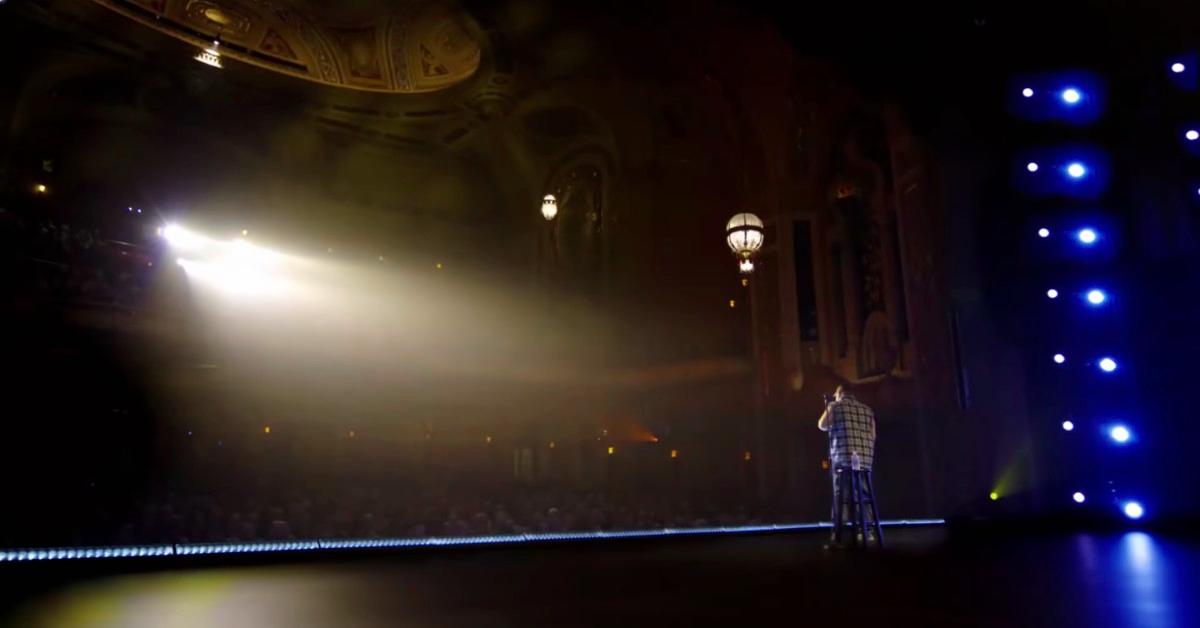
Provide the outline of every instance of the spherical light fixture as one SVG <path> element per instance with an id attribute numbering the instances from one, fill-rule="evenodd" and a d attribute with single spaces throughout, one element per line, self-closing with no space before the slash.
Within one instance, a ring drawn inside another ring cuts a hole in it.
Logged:
<path id="1" fill-rule="evenodd" d="M 1066 358 L 1063 354 L 1059 353 L 1053 356 L 1053 361 L 1057 364 L 1062 364 L 1066 362 Z"/>
<path id="2" fill-rule="evenodd" d="M 1048 238 L 1050 235 L 1050 230 L 1044 227 L 1039 229 L 1037 233 L 1040 238 Z"/>
<path id="3" fill-rule="evenodd" d="M 1048 290 L 1046 294 L 1049 299 L 1055 299 L 1059 296 L 1059 292 L 1055 289 L 1052 288 Z"/>
<path id="4" fill-rule="evenodd" d="M 753 273 L 754 267 L 752 259 L 765 242 L 764 224 L 760 218 L 752 213 L 741 213 L 734 215 L 726 224 L 726 241 L 731 251 L 739 261 L 739 271 L 745 274 Z"/>
<path id="5" fill-rule="evenodd" d="M 1031 88 L 1027 87 L 1022 90 L 1022 94 L 1025 98 L 1029 98 L 1033 96 L 1035 91 Z"/>
<path id="6" fill-rule="evenodd" d="M 1076 235 L 1079 242 L 1085 245 L 1090 245 L 1095 243 L 1098 238 L 1096 231 L 1090 228 L 1083 228 L 1078 231 Z"/>
<path id="7" fill-rule="evenodd" d="M 1142 518 L 1145 512 L 1144 508 L 1138 501 L 1128 501 L 1123 504 L 1122 511 L 1127 518 L 1135 520 Z"/>
<path id="8" fill-rule="evenodd" d="M 1039 167 L 1038 163 L 1032 161 L 1027 163 L 1026 167 L 1027 171 L 1033 173 L 1038 171 Z"/>
<path id="9" fill-rule="evenodd" d="M 1114 371 L 1118 368 L 1117 362 L 1113 359 L 1109 357 L 1105 357 L 1099 360 L 1098 365 L 1101 370 L 1107 373 L 1110 373 Z"/>
<path id="10" fill-rule="evenodd" d="M 1097 289 L 1092 289 L 1086 293 L 1086 300 L 1092 305 L 1101 305 L 1107 301 L 1107 295 L 1103 290 Z"/>
<path id="11" fill-rule="evenodd" d="M 1182 73 L 1186 70 L 1186 66 L 1182 63 L 1178 62 L 1174 62 L 1170 67 L 1172 73 L 1178 74 Z"/>
<path id="12" fill-rule="evenodd" d="M 558 210 L 556 197 L 552 194 L 548 194 L 544 196 L 541 208 L 542 216 L 548 221 L 553 220 L 557 214 Z"/>
<path id="13" fill-rule="evenodd" d="M 1060 96 L 1065 104 L 1072 105 L 1079 103 L 1082 98 L 1082 94 L 1078 89 L 1071 87 L 1062 90 Z"/>
<path id="14" fill-rule="evenodd" d="M 1074 430 L 1075 426 L 1072 420 L 1064 420 L 1061 425 L 1062 429 L 1069 432 Z"/>
<path id="15" fill-rule="evenodd" d="M 1067 175 L 1073 179 L 1079 179 L 1084 177 L 1087 173 L 1087 168 L 1082 163 L 1076 162 L 1071 162 L 1066 168 Z"/>
<path id="16" fill-rule="evenodd" d="M 1110 438 L 1115 442 L 1119 444 L 1127 443 L 1131 439 L 1132 434 L 1128 427 L 1121 425 L 1117 425 L 1110 428 L 1109 433 Z"/>
<path id="17" fill-rule="evenodd" d="M 1185 139 L 1189 141 L 1195 141 L 1200 139 L 1200 132 L 1195 129 L 1190 129 L 1185 132 Z"/>

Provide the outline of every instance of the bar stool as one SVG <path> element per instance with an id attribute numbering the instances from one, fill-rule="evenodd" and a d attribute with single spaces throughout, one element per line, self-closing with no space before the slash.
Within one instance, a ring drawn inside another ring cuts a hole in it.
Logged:
<path id="1" fill-rule="evenodd" d="M 876 547 L 883 547 L 882 533 L 876 503 L 871 471 L 867 469 L 837 468 L 834 472 L 835 476 L 836 496 L 833 516 L 834 542 L 841 545 L 844 531 L 848 526 L 853 545 L 865 547 L 869 545 L 873 533 Z M 845 520 L 848 512 L 851 516 L 850 521 Z"/>

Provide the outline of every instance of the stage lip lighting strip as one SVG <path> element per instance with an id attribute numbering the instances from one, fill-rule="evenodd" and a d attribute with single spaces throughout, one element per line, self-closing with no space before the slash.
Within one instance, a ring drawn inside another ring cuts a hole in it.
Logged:
<path id="1" fill-rule="evenodd" d="M 732 535 L 831 528 L 832 522 L 822 522 L 760 525 L 646 529 L 640 530 L 559 532 L 459 537 L 329 539 L 255 542 L 195 543 L 118 546 L 37 548 L 0 550 L 0 562 L 29 562 L 62 560 L 131 559 L 176 556 L 201 556 L 241 554 L 412 548 L 506 545 L 544 542 L 694 536 L 728 534 Z M 944 525 L 945 519 L 900 519 L 881 521 L 886 527 Z"/>

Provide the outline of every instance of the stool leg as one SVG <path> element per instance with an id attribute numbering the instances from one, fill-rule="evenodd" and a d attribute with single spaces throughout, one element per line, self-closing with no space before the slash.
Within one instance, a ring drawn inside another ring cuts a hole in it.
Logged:
<path id="1" fill-rule="evenodd" d="M 866 547 L 867 537 L 867 533 L 864 504 L 862 493 L 862 485 L 860 481 L 860 472 L 853 470 L 851 472 L 853 491 L 853 506 L 855 511 L 854 524 L 857 529 L 856 536 L 860 533 L 861 537 L 862 546 Z"/>
<path id="2" fill-rule="evenodd" d="M 883 540 L 880 520 L 879 518 L 876 500 L 876 496 L 873 485 L 872 471 L 867 470 L 865 476 L 865 480 L 870 497 L 870 502 L 872 518 L 872 526 L 875 530 L 877 546 L 883 547 Z"/>
<path id="3" fill-rule="evenodd" d="M 833 510 L 834 542 L 841 545 L 844 521 L 843 512 L 844 493 L 841 474 L 836 468 L 833 472 Z"/>

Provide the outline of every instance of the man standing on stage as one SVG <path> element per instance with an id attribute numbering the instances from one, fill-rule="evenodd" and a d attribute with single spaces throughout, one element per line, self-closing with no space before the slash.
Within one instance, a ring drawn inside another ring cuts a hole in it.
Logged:
<path id="1" fill-rule="evenodd" d="M 849 393 L 844 385 L 839 385 L 832 397 L 826 396 L 826 407 L 818 422 L 819 429 L 830 433 L 830 469 L 833 481 L 833 518 L 837 521 L 839 498 L 843 490 L 850 490 L 849 471 L 868 471 L 872 468 L 875 448 L 876 430 L 874 414 L 870 407 L 859 401 Z M 841 521 L 852 521 L 850 508 L 843 508 Z"/>

